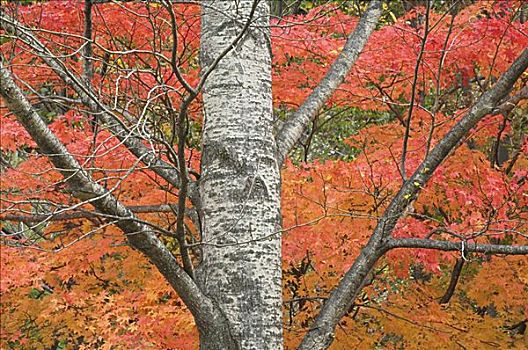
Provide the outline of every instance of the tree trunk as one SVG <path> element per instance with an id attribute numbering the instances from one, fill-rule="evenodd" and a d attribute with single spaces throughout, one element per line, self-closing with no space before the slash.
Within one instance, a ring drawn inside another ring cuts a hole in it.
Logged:
<path id="1" fill-rule="evenodd" d="M 281 239 L 280 176 L 272 124 L 271 63 L 269 25 L 269 3 L 260 0 L 253 15 L 254 21 L 235 48 L 220 61 L 207 80 L 203 90 L 204 114 L 202 173 L 200 184 L 202 211 L 203 259 L 196 272 L 198 281 L 204 293 L 213 300 L 229 320 L 229 331 L 239 349 L 282 349 Z M 252 12 L 253 0 L 217 1 L 202 7 L 201 66 L 204 75 L 215 61 L 240 33 Z M 201 349 L 213 349 L 218 347 L 206 330 L 201 330 Z"/>

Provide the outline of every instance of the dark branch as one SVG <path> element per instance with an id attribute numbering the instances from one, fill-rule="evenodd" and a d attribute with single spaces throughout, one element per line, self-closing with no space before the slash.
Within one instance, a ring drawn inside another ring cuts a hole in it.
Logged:
<path id="1" fill-rule="evenodd" d="M 172 69 L 178 80 L 187 91 L 192 95 L 196 95 L 196 91 L 186 80 L 181 73 L 179 66 L 177 49 L 178 47 L 178 30 L 176 18 L 170 1 L 166 0 L 163 4 L 169 13 L 171 21 L 171 32 L 173 43 L 172 42 L 171 61 Z"/>
<path id="2" fill-rule="evenodd" d="M 449 302 L 454 292 L 460 276 L 462 269 L 464 265 L 465 259 L 464 257 L 460 257 L 462 258 L 458 258 L 451 274 L 451 277 L 449 285 L 445 293 L 438 303 L 442 304 L 445 304 Z"/>
<path id="3" fill-rule="evenodd" d="M 412 115 L 416 97 L 416 91 L 418 80 L 418 75 L 420 66 L 422 63 L 422 57 L 424 53 L 427 40 L 429 33 L 429 25 L 430 5 L 430 1 L 428 0 L 426 2 L 425 25 L 424 33 L 422 38 L 420 50 L 418 54 L 413 77 L 413 81 L 411 87 L 411 97 L 408 112 L 407 118 L 405 124 L 405 132 L 403 140 L 402 154 L 401 159 L 400 172 L 402 176 L 403 182 L 407 179 L 405 166 L 406 162 L 407 150 L 411 127 Z"/>
<path id="4" fill-rule="evenodd" d="M 84 9 L 84 31 L 83 35 L 86 41 L 85 40 L 83 51 L 83 77 L 86 85 L 91 87 L 91 82 L 93 77 L 92 48 L 92 0 L 85 0 Z"/>
<path id="5" fill-rule="evenodd" d="M 80 211 L 69 213 L 61 211 L 60 213 L 56 214 L 52 213 L 46 214 L 24 215 L 9 214 L 1 215 L 0 220 L 30 223 L 36 223 L 46 221 L 60 221 L 85 218 L 87 219 L 99 217 L 101 214 L 97 212 L 89 211 Z M 170 205 L 145 205 L 143 206 L 127 206 L 128 210 L 134 213 L 172 213 L 173 211 Z"/>

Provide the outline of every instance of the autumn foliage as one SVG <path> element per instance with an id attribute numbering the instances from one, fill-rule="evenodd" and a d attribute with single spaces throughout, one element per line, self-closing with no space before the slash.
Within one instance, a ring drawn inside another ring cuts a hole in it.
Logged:
<path id="1" fill-rule="evenodd" d="M 283 169 L 283 284 L 286 348 L 296 346 L 326 297 L 352 263 L 402 181 L 401 159 L 407 120 L 411 120 L 405 165 L 407 175 L 415 170 L 431 148 L 528 45 L 528 24 L 519 20 L 520 1 L 480 1 L 452 13 L 433 8 L 429 14 L 427 40 L 422 44 L 425 28 L 425 8 L 418 7 L 386 22 L 374 33 L 349 76 L 320 113 L 318 125 L 330 118 L 328 125 L 353 122 L 359 126 L 341 141 L 354 154 L 301 161 L 301 157 L 291 157 Z M 190 314 L 156 269 L 141 255 L 127 246 L 119 230 L 97 217 L 21 222 L 19 217 L 55 212 L 62 215 L 92 210 L 67 193 L 60 175 L 4 106 L 1 110 L 1 153 L 9 165 L 1 167 L 0 179 L 2 228 L 1 263 L 1 347 L 7 349 L 197 349 L 197 332 Z M 425 250 L 394 249 L 379 263 L 356 303 L 339 325 L 332 349 L 526 348 L 528 335 L 507 328 L 528 318 L 528 262 L 526 258 Z M 526 102 L 521 102 L 512 113 L 489 115 L 469 135 L 438 170 L 397 226 L 396 237 L 434 237 L 445 240 L 507 244 L 528 244 L 528 150 Z M 161 55 L 171 56 L 170 19 L 166 10 L 157 4 L 99 4 L 94 15 L 94 88 L 112 105 L 125 105 L 139 115 L 156 117 L 155 133 L 159 139 L 170 140 L 174 133 L 166 105 L 179 106 L 181 85 Z M 23 44 L 7 36 L 1 42 L 2 56 L 10 57 L 13 73 L 33 89 L 33 98 L 50 127 L 83 166 L 125 204 L 139 208 L 174 203 L 179 193 L 142 164 L 107 130 L 95 128 L 80 108 L 53 109 L 38 101 L 37 95 L 59 94 L 74 101 L 77 97 Z M 358 20 L 354 11 L 332 3 L 312 9 L 306 14 L 274 19 L 272 31 L 274 105 L 278 119 L 288 115 L 312 91 L 339 53 Z M 75 1 L 52 1 L 12 7 L 25 26 L 41 28 L 37 36 L 56 54 L 64 55 L 64 64 L 73 71 L 82 72 L 82 62 L 74 51 L 82 44 L 82 5 Z M 175 4 L 183 76 L 190 82 L 198 80 L 199 7 Z M 175 226 L 175 215 L 171 210 L 139 212 L 140 217 L 169 232 Z M 465 262 L 454 296 L 446 305 L 438 303 L 448 286 L 453 267 L 460 258 Z M 188 165 L 199 173 L 199 135 L 189 137 Z M 191 108 L 191 127 L 199 131 L 202 117 L 199 98 Z M 160 144 L 145 144 L 170 162 L 170 156 Z M 177 253 L 175 238 L 160 234 L 165 243 Z M 153 87 L 162 83 L 174 91 L 164 96 Z M 497 159 L 497 144 L 508 151 L 506 159 Z M 528 81 L 526 72 L 512 94 Z M 409 101 L 416 103 L 409 114 Z"/>

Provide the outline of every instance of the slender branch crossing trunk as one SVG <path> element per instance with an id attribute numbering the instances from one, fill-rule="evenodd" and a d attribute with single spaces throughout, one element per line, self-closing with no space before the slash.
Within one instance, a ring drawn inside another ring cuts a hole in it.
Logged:
<path id="1" fill-rule="evenodd" d="M 203 260 L 196 272 L 199 285 L 205 294 L 213 300 L 229 320 L 231 337 L 237 342 L 236 347 L 242 349 L 282 349 L 281 238 L 279 233 L 281 225 L 280 202 L 280 175 L 272 124 L 271 63 L 269 27 L 269 5 L 267 1 L 240 0 L 236 1 L 218 1 L 202 7 L 201 65 L 204 72 L 241 31 L 255 5 L 254 22 L 235 48 L 223 58 L 208 78 L 204 86 L 203 96 L 205 117 L 203 136 L 202 173 L 200 184 L 203 213 Z M 203 331 L 200 339 L 201 349 L 216 349 L 215 340 Z"/>

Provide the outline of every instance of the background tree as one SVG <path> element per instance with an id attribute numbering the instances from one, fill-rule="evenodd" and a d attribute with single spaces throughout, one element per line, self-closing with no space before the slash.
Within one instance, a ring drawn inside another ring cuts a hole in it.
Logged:
<path id="1" fill-rule="evenodd" d="M 528 94 L 521 77 L 528 64 L 528 54 L 518 2 L 479 4 L 424 2 L 425 7 L 403 5 L 403 12 L 385 5 L 382 22 L 354 71 L 350 71 L 382 16 L 381 2 L 367 4 L 339 1 L 316 7 L 316 2 L 295 2 L 296 11 L 280 12 L 270 31 L 268 2 L 246 1 L 193 4 L 159 3 L 54 2 L 6 7 L 1 11 L 2 42 L 1 93 L 3 100 L 3 257 L 3 290 L 13 295 L 31 284 L 30 299 L 39 301 L 58 294 L 58 305 L 25 314 L 12 299 L 1 306 L 16 320 L 3 330 L 2 340 L 10 347 L 23 347 L 29 341 L 41 341 L 56 349 L 66 346 L 111 347 L 113 343 L 155 348 L 191 346 L 193 321 L 198 329 L 201 348 L 282 348 L 282 299 L 286 299 L 287 322 L 286 345 L 307 349 L 327 348 L 350 317 L 361 343 L 370 336 L 357 329 L 373 310 L 398 315 L 371 303 L 405 303 L 395 297 L 409 271 L 415 279 L 431 282 L 430 271 L 444 271 L 457 255 L 434 253 L 387 253 L 397 247 L 457 252 L 459 258 L 444 301 L 450 301 L 463 263 L 473 253 L 525 255 L 526 213 L 523 120 L 514 109 Z M 306 161 L 324 124 L 358 135 L 333 142 L 347 153 L 344 161 L 295 165 L 285 159 L 299 141 Z M 466 293 L 466 311 L 470 305 L 482 314 L 497 314 L 497 307 L 519 314 L 526 291 L 518 287 L 509 305 L 477 305 L 481 294 Z M 167 288 L 161 288 L 149 265 L 123 245 L 130 245 L 149 259 L 177 293 L 194 318 L 190 319 Z M 383 332 L 377 345 L 421 342 L 400 329 Z M 79 326 L 79 309 L 89 325 L 102 314 L 108 329 L 103 337 L 93 328 Z M 20 250 L 22 246 L 56 253 L 43 270 L 38 263 L 50 256 Z M 522 286 L 523 263 L 515 262 L 510 282 Z M 475 45 L 489 37 L 492 43 L 487 55 L 475 53 Z M 495 138 L 486 167 L 480 159 L 492 134 Z M 433 326 L 422 338 L 434 334 L 439 342 L 452 340 Z M 281 229 L 281 168 L 284 164 L 283 215 L 286 225 Z M 25 278 L 15 279 L 10 272 L 23 262 Z M 345 347 L 357 346 L 351 337 L 338 335 Z M 431 323 L 454 315 L 437 310 Z M 501 143 L 513 154 L 499 161 Z M 484 261 L 475 265 L 481 277 L 488 273 Z M 399 316 L 413 325 L 424 321 L 418 311 L 413 321 Z M 339 121 L 340 114 L 356 124 Z M 281 251 L 281 234 L 288 235 Z M 453 152 L 452 160 L 436 171 Z M 448 284 L 439 279 L 436 290 Z M 275 47 L 271 57 L 270 33 Z M 275 75 L 272 95 L 272 65 Z"/>

